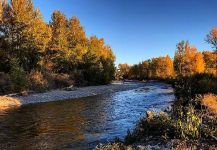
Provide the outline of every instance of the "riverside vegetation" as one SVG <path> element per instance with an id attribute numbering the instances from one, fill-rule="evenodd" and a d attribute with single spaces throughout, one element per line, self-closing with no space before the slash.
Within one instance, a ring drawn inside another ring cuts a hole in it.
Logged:
<path id="1" fill-rule="evenodd" d="M 169 111 L 159 113 L 147 112 L 147 115 L 138 122 L 134 130 L 128 132 L 123 142 L 118 139 L 106 145 L 98 145 L 95 149 L 109 150 L 112 149 L 142 149 L 146 148 L 161 149 L 165 148 L 174 149 L 216 149 L 217 147 L 216 143 L 217 139 L 217 29 L 212 29 L 208 35 L 206 41 L 214 46 L 214 51 L 209 51 L 197 52 L 196 47 L 190 46 L 188 42 L 183 41 L 177 44 L 177 50 L 173 61 L 169 56 L 150 59 L 136 65 L 130 66 L 127 64 L 120 64 L 116 74 L 117 78 L 124 79 L 135 79 L 139 80 L 148 79 L 153 79 L 162 80 L 172 84 L 173 85 L 176 98 L 171 110 Z"/>
<path id="2" fill-rule="evenodd" d="M 49 89 L 59 88 L 74 85 L 91 85 L 108 84 L 112 80 L 115 69 L 114 65 L 115 57 L 110 46 L 105 45 L 103 37 L 100 39 L 95 36 L 87 37 L 84 29 L 80 24 L 78 17 L 73 17 L 69 19 L 60 11 L 54 11 L 52 15 L 50 23 L 45 23 L 39 9 L 35 9 L 31 0 L 10 0 L 9 2 L 6 0 L 0 0 L 0 93 L 5 94 L 13 92 L 19 92 L 27 90 L 42 91 Z"/>

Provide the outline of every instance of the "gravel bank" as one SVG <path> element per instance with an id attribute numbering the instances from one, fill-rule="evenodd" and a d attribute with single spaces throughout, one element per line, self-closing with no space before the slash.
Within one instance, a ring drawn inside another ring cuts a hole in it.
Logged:
<path id="1" fill-rule="evenodd" d="M 76 89 L 72 91 L 60 90 L 53 90 L 45 93 L 41 93 L 31 94 L 27 96 L 19 96 L 18 99 L 20 99 L 21 103 L 24 104 L 39 103 L 43 102 L 58 101 L 63 100 L 72 99 L 97 95 L 109 93 L 121 91 L 129 90 L 144 86 L 144 83 L 125 83 L 123 84 L 115 84 L 96 86 L 92 86 L 77 88 Z"/>

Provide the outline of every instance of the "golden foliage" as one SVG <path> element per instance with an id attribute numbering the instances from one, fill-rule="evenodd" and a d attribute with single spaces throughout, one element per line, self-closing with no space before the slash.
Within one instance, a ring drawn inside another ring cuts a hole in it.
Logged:
<path id="1" fill-rule="evenodd" d="M 217 38 L 217 28 L 213 28 L 210 33 L 211 37 L 213 38 Z"/>
<path id="2" fill-rule="evenodd" d="M 184 76 L 188 76 L 192 75 L 196 73 L 203 73 L 205 69 L 205 64 L 203 59 L 203 55 L 197 51 L 196 47 L 192 46 L 190 46 L 188 42 L 187 42 L 181 41 L 183 42 L 178 43 L 177 48 L 177 50 L 175 54 L 174 62 L 176 73 L 180 75 L 180 74 Z"/>
<path id="3" fill-rule="evenodd" d="M 198 53 L 200 52 L 196 53 L 196 55 L 194 57 L 194 62 L 192 63 L 196 64 L 194 66 L 195 71 L 194 69 L 195 74 L 196 73 L 203 73 L 205 69 L 205 65 L 202 53 Z"/>
<path id="4" fill-rule="evenodd" d="M 216 114 L 217 114 L 217 95 L 211 94 L 208 94 L 204 95 L 204 96 L 202 100 L 202 104 L 207 107 L 210 111 Z"/>
<path id="5" fill-rule="evenodd" d="M 217 28 L 213 28 L 207 36 L 207 37 L 206 41 L 214 47 L 212 48 L 215 48 L 216 53 L 217 51 Z"/>
<path id="6" fill-rule="evenodd" d="M 166 57 L 160 57 L 152 59 L 152 75 L 157 78 L 163 78 L 161 79 L 170 78 L 174 76 L 174 72 L 173 63 L 172 59 L 167 55 Z"/>
<path id="7" fill-rule="evenodd" d="M 52 15 L 52 20 L 50 24 L 50 25 L 52 29 L 52 38 L 49 44 L 50 44 L 50 50 L 57 51 L 55 52 L 62 51 L 63 53 L 67 53 L 68 49 L 68 45 L 67 36 L 67 19 L 65 15 L 59 11 L 54 11 Z"/>
<path id="8" fill-rule="evenodd" d="M 217 73 L 217 53 L 209 51 L 203 51 L 203 56 L 205 64 L 205 72 L 211 74 L 216 75 Z"/>

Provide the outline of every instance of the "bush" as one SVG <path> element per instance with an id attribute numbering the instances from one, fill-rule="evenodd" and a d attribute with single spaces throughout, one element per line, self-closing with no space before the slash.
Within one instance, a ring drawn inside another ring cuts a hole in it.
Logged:
<path id="1" fill-rule="evenodd" d="M 10 88 L 10 84 L 11 84 L 10 80 L 10 76 L 8 74 L 1 72 L 0 73 L 0 94 L 5 94 L 9 93 L 11 89 Z"/>
<path id="2" fill-rule="evenodd" d="M 217 95 L 211 94 L 206 94 L 201 98 L 201 102 L 202 106 L 204 106 L 202 110 L 201 111 L 202 123 L 203 125 L 202 132 L 204 136 L 209 137 L 216 139 L 217 137 Z"/>
<path id="3" fill-rule="evenodd" d="M 88 85 L 88 81 L 85 80 L 84 75 L 82 71 L 78 71 L 74 73 L 75 85 L 78 86 L 84 86 Z"/>
<path id="4" fill-rule="evenodd" d="M 185 139 L 197 139 L 200 137 L 201 123 L 200 115 L 196 113 L 195 108 L 194 110 L 193 106 L 188 106 L 190 107 L 186 107 L 184 113 L 183 110 L 184 109 L 176 110 L 177 112 L 169 115 L 169 114 L 162 112 L 158 114 L 154 114 L 153 112 L 147 112 L 147 117 L 141 119 L 132 133 L 128 131 L 128 133 L 126 137 L 125 138 L 125 144 L 129 145 L 135 143 L 148 141 L 152 140 L 157 141 L 155 140 L 162 141 L 175 138 L 187 140 Z"/>
<path id="5" fill-rule="evenodd" d="M 132 148 L 130 147 L 123 146 L 125 145 L 119 142 L 115 142 L 113 143 L 109 143 L 105 145 L 101 144 L 96 146 L 95 149 L 96 150 L 132 150 Z"/>
<path id="6" fill-rule="evenodd" d="M 196 112 L 193 106 L 191 104 L 190 106 L 176 110 L 175 116 L 173 116 L 173 121 L 172 119 L 174 126 L 175 124 L 175 130 L 177 138 L 186 139 L 196 139 L 200 137 L 200 129 L 202 121 L 201 121 L 200 117 Z"/>
<path id="7" fill-rule="evenodd" d="M 74 82 L 73 82 L 68 74 L 58 73 L 60 74 L 46 72 L 44 73 L 45 75 L 44 77 L 47 79 L 50 90 L 51 89 L 61 88 L 70 86 L 74 84 Z"/>
<path id="8" fill-rule="evenodd" d="M 132 133 L 128 132 L 127 136 L 125 138 L 125 142 L 127 145 L 131 144 L 135 142 L 139 142 L 144 141 L 146 139 L 150 140 L 152 137 L 158 137 L 159 141 L 162 137 L 162 139 L 169 138 L 171 138 L 175 136 L 175 132 L 174 126 L 172 123 L 170 116 L 165 113 L 153 114 L 155 113 L 149 112 L 148 111 L 147 115 L 148 116 L 141 119 Z"/>
<path id="9" fill-rule="evenodd" d="M 174 83 L 174 89 L 177 100 L 182 101 L 182 106 L 188 105 L 192 100 L 196 100 L 196 96 L 199 94 L 205 94 L 210 93 L 217 94 L 217 76 L 215 76 L 211 74 L 195 74 L 195 75 L 188 77 L 190 76 L 184 76 L 186 77 L 181 76 L 177 77 L 177 78 Z"/>
<path id="10" fill-rule="evenodd" d="M 20 92 L 28 89 L 29 83 L 26 72 L 24 71 L 22 67 L 20 67 L 16 61 L 13 61 L 12 64 L 10 72 L 10 78 L 12 83 L 11 87 L 13 92 Z"/>
<path id="11" fill-rule="evenodd" d="M 46 80 L 41 72 L 36 70 L 32 70 L 29 76 L 30 82 L 30 87 L 32 90 L 41 91 L 45 91 L 48 87 L 48 81 Z"/>
<path id="12" fill-rule="evenodd" d="M 206 106 L 208 110 L 212 113 L 217 114 L 217 95 L 211 94 L 207 94 L 203 96 L 202 101 L 202 105 Z"/>

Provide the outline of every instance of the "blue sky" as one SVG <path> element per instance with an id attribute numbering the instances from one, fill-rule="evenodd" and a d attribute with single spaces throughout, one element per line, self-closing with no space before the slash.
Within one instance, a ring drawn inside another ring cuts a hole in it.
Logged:
<path id="1" fill-rule="evenodd" d="M 78 17 L 88 36 L 95 35 L 100 38 L 103 37 L 106 43 L 111 46 L 116 56 L 116 64 L 126 62 L 130 64 L 134 64 L 149 58 L 161 56 L 169 54 L 172 58 L 175 52 L 177 43 L 182 40 L 189 40 L 190 44 L 195 45 L 200 51 L 206 49 L 211 49 L 211 46 L 207 44 L 204 40 L 210 29 L 217 26 L 217 0 L 32 0 L 36 8 L 40 8 L 46 22 L 50 21 L 52 12 L 55 10 L 60 10 L 69 18 L 76 15 Z"/>

